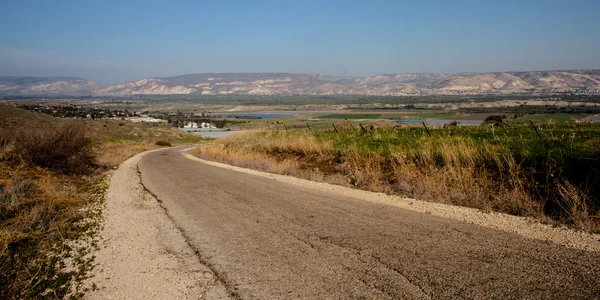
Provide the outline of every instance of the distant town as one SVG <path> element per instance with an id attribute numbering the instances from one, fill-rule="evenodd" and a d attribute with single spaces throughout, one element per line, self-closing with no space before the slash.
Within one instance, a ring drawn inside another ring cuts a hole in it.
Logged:
<path id="1" fill-rule="evenodd" d="M 224 128 L 227 122 L 224 120 L 214 120 L 204 112 L 199 114 L 188 112 L 165 113 L 151 114 L 148 111 L 138 112 L 126 109 L 122 110 L 114 110 L 102 108 L 87 107 L 69 104 L 52 105 L 48 104 L 19 104 L 17 107 L 28 110 L 51 115 L 60 118 L 97 119 L 111 119 L 152 124 L 168 124 L 175 127 L 189 129 L 215 129 Z"/>

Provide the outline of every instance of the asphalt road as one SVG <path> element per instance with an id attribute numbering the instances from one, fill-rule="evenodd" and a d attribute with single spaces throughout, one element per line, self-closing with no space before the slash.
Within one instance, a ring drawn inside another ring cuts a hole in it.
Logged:
<path id="1" fill-rule="evenodd" d="M 285 298 L 330 299 L 353 298 L 386 299 L 442 298 L 509 298 L 586 299 L 600 297 L 600 253 L 577 250 L 500 231 L 385 205 L 337 195 L 327 191 L 305 188 L 262 177 L 225 169 L 190 160 L 181 153 L 181 147 L 147 153 L 138 164 L 144 186 L 156 197 L 183 233 L 201 261 L 215 273 L 233 297 L 244 299 L 272 299 Z"/>

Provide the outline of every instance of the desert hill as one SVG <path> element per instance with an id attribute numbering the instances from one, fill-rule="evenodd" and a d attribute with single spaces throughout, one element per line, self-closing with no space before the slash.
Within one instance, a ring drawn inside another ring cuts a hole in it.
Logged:
<path id="1" fill-rule="evenodd" d="M 0 77 L 0 95 L 22 95 L 26 96 L 47 95 L 74 96 L 80 96 L 91 95 L 93 91 L 106 87 L 108 85 L 105 84 L 77 77 L 27 77 L 7 76 L 5 77 Z"/>
<path id="2" fill-rule="evenodd" d="M 278 73 L 222 73 L 196 74 L 157 78 L 149 78 L 110 86 L 80 78 L 60 77 L 0 77 L 0 95 L 36 95 L 97 96 L 164 95 L 224 95 L 235 94 L 258 95 L 368 95 L 395 96 L 426 95 L 454 95 L 548 93 L 565 92 L 600 93 L 600 70 L 578 70 L 576 71 L 546 71 L 444 74 L 388 74 L 364 77 L 337 77 L 306 74 Z"/>

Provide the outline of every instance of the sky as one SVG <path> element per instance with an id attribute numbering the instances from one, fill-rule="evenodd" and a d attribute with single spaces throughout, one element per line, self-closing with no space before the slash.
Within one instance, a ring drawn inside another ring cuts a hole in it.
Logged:
<path id="1" fill-rule="evenodd" d="M 447 73 L 585 69 L 600 69 L 600 0 L 504 0 L 500 1 L 484 0 L 358 1 L 348 0 L 254 1 L 250 0 L 176 1 L 122 1 L 0 0 L 0 76 L 76 76 L 108 83 L 131 81 L 151 77 L 162 77 L 196 73 L 247 72 L 281 72 L 319 74 L 337 76 L 365 76 L 396 73 Z"/>

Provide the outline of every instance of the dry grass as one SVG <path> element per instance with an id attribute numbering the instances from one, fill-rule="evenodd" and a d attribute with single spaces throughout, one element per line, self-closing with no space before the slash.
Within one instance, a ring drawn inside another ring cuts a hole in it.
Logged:
<path id="1" fill-rule="evenodd" d="M 568 218 L 567 222 L 574 224 L 579 228 L 583 228 L 591 231 L 597 228 L 600 221 L 600 212 L 596 211 L 595 213 L 591 211 L 589 203 L 589 196 L 585 190 L 577 187 L 568 181 L 563 181 L 557 185 L 557 191 L 563 201 L 558 202 L 560 207 L 564 212 L 564 215 Z"/>
<path id="2" fill-rule="evenodd" d="M 83 254 L 75 251 L 70 242 L 78 239 L 83 235 L 88 234 L 99 215 L 97 211 L 88 209 L 92 204 L 102 200 L 104 191 L 104 170 L 117 166 L 131 156 L 142 151 L 159 148 L 156 141 L 168 141 L 177 144 L 198 142 L 202 139 L 184 133 L 173 127 L 127 123 L 120 127 L 116 120 L 64 120 L 0 104 L 0 299 L 29 298 L 63 298 L 72 293 L 78 296 L 77 281 L 85 276 L 87 263 L 82 260 Z M 68 260 L 77 264 L 67 267 Z"/>
<path id="3" fill-rule="evenodd" d="M 320 144 L 316 141 L 315 137 L 309 134 L 289 135 L 280 132 L 262 131 L 255 131 L 232 137 L 227 137 L 219 140 L 218 144 L 211 147 L 198 147 L 190 152 L 206 157 L 245 167 L 268 172 L 291 175 L 299 175 L 305 171 L 306 167 L 299 163 L 303 160 L 297 158 L 309 159 L 316 157 L 327 157 L 333 149 L 329 146 Z"/>
<path id="4" fill-rule="evenodd" d="M 3 183 L 0 189 L 0 275 L 0 297 L 5 299 L 12 298 L 37 298 L 45 294 L 48 297 L 59 298 L 68 292 L 71 278 L 77 277 L 76 271 L 63 271 L 56 254 L 64 249 L 64 241 L 78 237 L 82 232 L 75 224 L 87 217 L 86 211 L 79 208 L 90 200 L 89 193 L 98 178 L 75 179 L 66 175 L 61 175 L 38 168 L 16 167 L 11 162 L 1 161 L 0 179 Z"/>
<path id="5" fill-rule="evenodd" d="M 431 142 L 427 140 L 423 143 L 419 143 L 415 151 L 395 153 L 390 162 L 394 169 L 392 175 L 396 180 L 392 190 L 396 192 L 403 192 L 412 197 L 443 203 L 477 208 L 488 211 L 499 211 L 517 215 L 540 217 L 543 210 L 543 204 L 532 200 L 524 184 L 525 178 L 520 177 L 519 166 L 507 151 L 498 146 L 486 144 L 483 148 L 479 148 L 473 141 L 461 138 Z M 492 171 L 489 167 L 497 168 L 502 170 Z"/>
<path id="6" fill-rule="evenodd" d="M 380 129 L 362 135 L 358 129 L 341 129 L 339 134 L 334 134 L 330 131 L 260 131 L 234 135 L 217 141 L 212 146 L 200 146 L 190 152 L 199 157 L 269 172 L 285 174 L 373 191 L 397 194 L 430 201 L 537 218 L 543 221 L 554 220 L 584 230 L 595 232 L 600 231 L 600 208 L 597 201 L 584 186 L 573 184 L 576 173 L 571 180 L 564 176 L 570 171 L 553 159 L 547 159 L 535 149 L 547 149 L 551 154 L 569 147 L 568 152 L 559 155 L 581 155 L 573 144 L 561 140 L 545 142 L 533 135 L 532 143 L 525 139 L 510 147 L 504 142 L 491 140 L 499 134 L 494 131 L 485 133 L 485 128 L 471 134 L 448 135 L 431 137 L 418 133 L 411 129 Z M 589 141 L 583 137 L 580 144 L 585 148 Z M 488 133 L 492 137 L 476 138 Z M 598 155 L 594 153 L 585 153 L 586 157 Z"/>
<path id="7" fill-rule="evenodd" d="M 150 141 L 144 142 L 122 141 L 123 142 L 104 143 L 97 146 L 96 151 L 96 163 L 100 166 L 107 168 L 112 168 L 118 166 L 127 159 L 138 153 L 158 148 L 156 144 Z"/>

